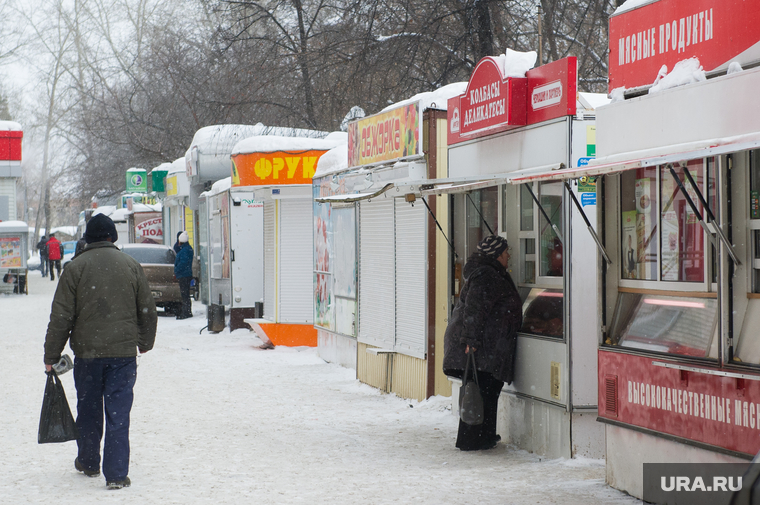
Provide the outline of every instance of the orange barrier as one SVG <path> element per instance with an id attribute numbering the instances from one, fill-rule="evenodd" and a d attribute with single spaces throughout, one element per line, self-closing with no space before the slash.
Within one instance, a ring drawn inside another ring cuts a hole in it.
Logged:
<path id="1" fill-rule="evenodd" d="M 275 346 L 279 345 L 292 347 L 301 346 L 317 347 L 318 342 L 317 331 L 312 325 L 284 324 L 275 324 L 259 323 L 258 325 L 261 329 Z"/>

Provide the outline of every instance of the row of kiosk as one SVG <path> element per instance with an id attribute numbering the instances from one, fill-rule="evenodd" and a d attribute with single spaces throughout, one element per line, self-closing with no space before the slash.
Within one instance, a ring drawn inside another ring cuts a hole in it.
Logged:
<path id="1" fill-rule="evenodd" d="M 608 483 L 635 496 L 644 497 L 643 465 L 650 463 L 743 462 L 760 450 L 760 341 L 760 107 L 754 93 L 760 88 L 760 41 L 754 20 L 760 11 L 758 0 L 693 5 L 683 0 L 655 0 L 624 5 L 610 21 L 610 99 L 577 91 L 577 60 L 571 57 L 510 75 L 509 54 L 480 60 L 468 83 L 458 83 L 392 105 L 379 113 L 350 122 L 347 134 L 229 125 L 199 130 L 185 157 L 172 164 L 166 183 L 179 191 L 164 201 L 165 238 L 191 226 L 201 263 L 201 300 L 228 307 L 230 329 L 249 327 L 278 345 L 315 345 L 322 358 L 356 370 L 358 380 L 406 398 L 424 399 L 433 395 L 458 396 L 459 382 L 442 375 L 443 333 L 461 287 L 463 266 L 482 238 L 493 233 L 506 237 L 512 247 L 510 272 L 523 298 L 524 325 L 519 334 L 516 376 L 500 397 L 498 432 L 510 444 L 548 457 L 606 457 Z M 703 68 L 682 86 L 666 86 L 662 64 L 676 77 L 676 63 L 698 57 Z M 664 83 L 649 93 L 655 79 Z"/>

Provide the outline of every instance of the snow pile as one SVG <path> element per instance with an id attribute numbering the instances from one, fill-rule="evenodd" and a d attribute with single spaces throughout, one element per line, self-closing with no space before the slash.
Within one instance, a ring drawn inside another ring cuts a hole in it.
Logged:
<path id="1" fill-rule="evenodd" d="M 13 221 L 0 221 L 0 233 L 11 233 L 26 232 L 29 228 L 26 222 L 15 220 Z"/>
<path id="2" fill-rule="evenodd" d="M 211 196 L 225 191 L 231 188 L 231 177 L 227 177 L 217 181 L 212 185 L 211 189 L 207 191 L 202 193 L 202 195 Z"/>
<path id="3" fill-rule="evenodd" d="M 295 152 L 311 150 L 322 150 L 326 151 L 346 141 L 345 138 L 346 133 L 338 132 L 344 136 L 339 135 L 328 138 L 290 137 L 285 136 L 267 135 L 254 136 L 243 140 L 237 143 L 232 150 L 232 155 L 256 153 L 261 152 Z"/>
<path id="4" fill-rule="evenodd" d="M 626 0 L 623 4 L 618 7 L 613 13 L 613 15 L 617 15 L 622 13 L 639 7 L 652 2 L 656 0 Z"/>
<path id="5" fill-rule="evenodd" d="M 138 213 L 139 212 L 162 212 L 162 203 L 151 204 L 137 203 L 133 203 L 132 208 L 132 212 Z"/>
<path id="6" fill-rule="evenodd" d="M 186 172 L 186 161 L 184 157 L 181 157 L 172 162 L 168 171 L 167 175 L 170 175 L 181 172 Z"/>
<path id="7" fill-rule="evenodd" d="M 171 163 L 167 162 L 164 162 L 150 170 L 151 175 L 155 170 L 161 171 L 165 170 L 167 171 L 171 168 Z"/>
<path id="8" fill-rule="evenodd" d="M 323 176 L 340 172 L 348 169 L 348 148 L 346 143 L 344 143 L 332 149 L 320 157 L 313 179 L 314 180 Z"/>
<path id="9" fill-rule="evenodd" d="M 366 117 L 366 112 L 359 106 L 357 105 L 352 107 L 341 122 L 340 127 L 341 131 L 347 131 L 349 123 L 354 120 Z"/>
<path id="10" fill-rule="evenodd" d="M 508 48 L 503 56 L 503 73 L 504 77 L 526 77 L 526 72 L 534 67 L 537 59 L 537 54 L 535 51 L 521 52 L 513 50 Z"/>
<path id="11" fill-rule="evenodd" d="M 667 68 L 664 64 L 658 73 L 658 75 L 653 85 L 649 90 L 650 94 L 659 92 L 679 86 L 701 82 L 706 80 L 705 73 L 697 57 L 693 57 L 685 60 L 680 61 L 676 64 L 671 72 L 667 74 Z"/>
<path id="12" fill-rule="evenodd" d="M 465 93 L 468 82 L 458 82 L 441 87 L 434 91 L 419 93 L 408 99 L 389 105 L 380 112 L 383 112 L 418 101 L 420 102 L 420 112 L 430 108 L 434 108 L 440 110 L 447 110 L 448 99 Z"/>
<path id="13" fill-rule="evenodd" d="M 734 61 L 729 64 L 727 71 L 727 75 L 738 73 L 744 71 L 739 62 Z"/>
<path id="14" fill-rule="evenodd" d="M 621 102 L 625 100 L 624 95 L 626 88 L 624 87 L 620 87 L 613 89 L 610 93 L 611 104 L 612 103 Z"/>
<path id="15" fill-rule="evenodd" d="M 579 108 L 583 109 L 586 111 L 593 111 L 602 106 L 609 104 L 611 100 L 603 93 L 593 93 L 579 92 L 577 101 Z"/>
<path id="16" fill-rule="evenodd" d="M 10 121 L 0 120 L 0 131 L 22 131 L 22 127 L 18 122 Z"/>

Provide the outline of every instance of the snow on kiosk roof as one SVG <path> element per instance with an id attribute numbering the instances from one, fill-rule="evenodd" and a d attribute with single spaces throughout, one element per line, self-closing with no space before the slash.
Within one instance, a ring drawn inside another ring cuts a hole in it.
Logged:
<path id="1" fill-rule="evenodd" d="M 234 147 L 232 157 L 232 186 L 257 186 L 311 184 L 319 158 L 333 147 L 345 142 L 345 135 L 331 135 L 330 138 L 321 139 L 313 138 L 293 138 L 270 136 L 260 136 L 246 139 Z"/>
<path id="2" fill-rule="evenodd" d="M 327 132 L 304 129 L 266 126 L 261 123 L 254 125 L 217 125 L 205 127 L 198 130 L 194 136 L 190 146 L 185 155 L 187 174 L 193 184 L 209 181 L 215 181 L 225 177 L 230 174 L 229 158 L 235 145 L 242 140 L 254 136 L 267 135 L 283 137 L 298 137 L 321 138 L 326 136 Z"/>
<path id="3" fill-rule="evenodd" d="M 29 228 L 26 222 L 21 221 L 8 221 L 0 222 L 0 234 L 15 233 L 29 233 Z"/>

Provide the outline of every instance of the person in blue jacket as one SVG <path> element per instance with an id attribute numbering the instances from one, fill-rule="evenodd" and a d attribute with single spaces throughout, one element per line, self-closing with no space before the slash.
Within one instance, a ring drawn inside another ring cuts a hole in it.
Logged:
<path id="1" fill-rule="evenodd" d="M 192 317 L 192 313 L 190 295 L 190 288 L 192 277 L 192 264 L 194 253 L 193 248 L 188 244 L 189 237 L 187 232 L 183 232 L 179 235 L 178 242 L 180 246 L 179 251 L 176 255 L 174 267 L 174 274 L 179 282 L 182 300 L 181 307 L 176 315 L 176 319 L 184 319 Z"/>

